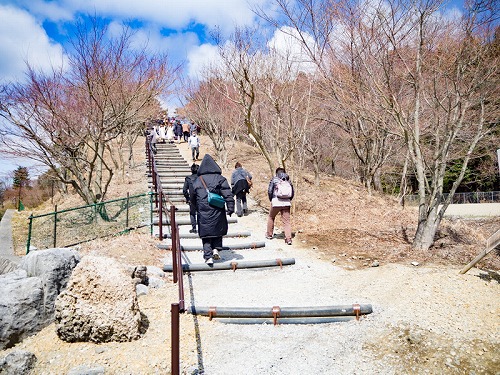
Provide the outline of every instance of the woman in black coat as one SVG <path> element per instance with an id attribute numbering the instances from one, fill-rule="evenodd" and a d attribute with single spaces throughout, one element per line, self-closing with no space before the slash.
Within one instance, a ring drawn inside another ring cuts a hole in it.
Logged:
<path id="1" fill-rule="evenodd" d="M 195 205 L 197 213 L 198 228 L 198 232 L 203 244 L 205 264 L 213 265 L 213 259 L 220 259 L 217 249 L 222 248 L 222 237 L 227 234 L 228 228 L 228 224 L 225 207 L 220 208 L 209 205 L 208 200 L 208 194 L 202 180 L 204 181 L 206 186 L 209 191 L 220 195 L 224 198 L 229 216 L 233 213 L 235 204 L 232 192 L 227 179 L 223 176 L 220 168 L 214 160 L 209 154 L 205 154 L 197 173 L 198 177 L 193 184 L 193 190 L 191 196 L 191 202 Z"/>

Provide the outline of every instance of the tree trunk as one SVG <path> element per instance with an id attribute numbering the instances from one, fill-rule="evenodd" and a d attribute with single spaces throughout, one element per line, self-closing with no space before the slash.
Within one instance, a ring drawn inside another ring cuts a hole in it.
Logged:
<path id="1" fill-rule="evenodd" d="M 423 218 L 419 221 L 415 236 L 412 244 L 412 248 L 425 251 L 429 249 L 433 245 L 436 233 L 441 221 L 442 215 L 438 215 L 438 207 L 436 204 L 427 214 L 425 207 L 420 207 L 419 212 L 419 218 Z"/>

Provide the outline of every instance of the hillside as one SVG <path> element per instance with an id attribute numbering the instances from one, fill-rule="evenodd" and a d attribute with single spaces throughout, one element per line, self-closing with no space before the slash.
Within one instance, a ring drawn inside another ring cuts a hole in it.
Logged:
<path id="1" fill-rule="evenodd" d="M 408 263 L 414 261 L 426 264 L 464 265 L 470 261 L 482 248 L 487 238 L 500 228 L 500 217 L 481 219 L 457 219 L 445 218 L 434 247 L 427 252 L 419 252 L 411 249 L 410 244 L 416 229 L 417 215 L 416 207 L 401 207 L 395 198 L 374 193 L 370 196 L 360 184 L 337 177 L 324 176 L 319 186 L 315 186 L 313 175 L 304 174 L 296 177 L 298 182 L 296 186 L 295 211 L 292 218 L 292 227 L 304 247 L 317 247 L 320 255 L 327 260 L 335 259 L 339 264 L 352 268 L 368 266 L 369 260 L 375 259 L 383 263 L 397 262 Z M 263 209 L 268 210 L 267 186 L 271 176 L 264 158 L 253 148 L 247 145 L 239 145 L 233 149 L 229 163 L 230 167 L 238 160 L 254 175 L 254 185 L 251 195 Z M 489 255 L 478 266 L 494 270 L 500 270 L 500 256 Z M 231 168 L 225 171 L 226 176 L 230 176 Z"/>
<path id="2" fill-rule="evenodd" d="M 310 183 L 312 176 L 299 176 L 297 187 L 296 211 L 293 215 L 294 245 L 280 250 L 281 241 L 273 240 L 269 245 L 299 259 L 295 267 L 274 274 L 272 283 L 259 272 L 204 273 L 194 276 L 197 300 L 223 299 L 230 304 L 242 293 L 249 302 L 272 303 L 276 300 L 303 302 L 321 295 L 333 301 L 368 301 L 374 305 L 374 314 L 361 321 L 330 325 L 268 326 L 242 326 L 218 323 L 202 318 L 195 320 L 188 314 L 181 315 L 181 360 L 183 373 L 196 374 L 202 365 L 208 374 L 226 373 L 227 369 L 253 368 L 248 373 L 270 374 L 303 372 L 314 373 L 365 373 L 376 374 L 407 373 L 464 373 L 491 374 L 498 368 L 498 337 L 494 334 L 498 316 L 498 282 L 490 278 L 499 274 L 472 270 L 466 275 L 458 275 L 458 269 L 479 251 L 484 237 L 499 226 L 499 220 L 448 221 L 435 248 L 427 254 L 412 252 L 408 243 L 414 229 L 415 209 L 399 207 L 393 199 L 375 195 L 370 196 L 357 184 L 334 177 L 325 177 L 318 188 Z M 59 374 L 83 364 L 98 364 L 111 374 L 167 374 L 170 366 L 169 304 L 178 298 L 177 287 L 168 276 L 165 286 L 138 298 L 141 311 L 147 315 L 150 327 L 141 339 L 127 343 L 66 343 L 57 338 L 53 324 L 13 348 L 0 353 L 0 357 L 14 350 L 28 350 L 36 354 L 38 361 L 34 374 Z M 94 241 L 76 246 L 81 253 L 114 257 L 129 266 L 143 264 L 160 266 L 169 261 L 170 252 L 157 249 L 157 241 L 144 230 L 127 235 Z M 241 218 L 252 231 L 263 231 L 268 203 L 266 193 L 269 174 L 261 157 L 251 147 L 239 145 L 233 149 L 230 167 L 237 159 L 253 174 L 255 184 L 250 197 L 250 216 Z M 147 188 L 143 164 L 129 173 L 123 184 L 117 184 L 112 188 L 118 198 L 125 191 Z M 498 269 L 498 256 L 491 255 L 480 265 Z M 57 197 L 58 204 L 79 204 L 74 196 L 68 199 Z M 203 358 L 195 339 L 199 334 L 203 337 Z M 477 306 L 483 306 L 482 318 L 477 320 Z M 180 144 L 181 152 L 187 155 L 187 145 Z M 223 172 L 229 178 L 232 167 Z M 371 267 L 376 259 L 381 267 Z M 418 261 L 418 268 L 409 264 Z"/>
<path id="3" fill-rule="evenodd" d="M 316 249 L 319 256 L 327 260 L 335 259 L 336 263 L 350 269 L 366 267 L 374 260 L 384 263 L 396 262 L 407 263 L 414 261 L 424 264 L 464 265 L 480 251 L 487 238 L 500 227 L 500 216 L 482 219 L 467 219 L 445 218 L 434 247 L 427 252 L 413 251 L 410 246 L 416 227 L 417 212 L 415 207 L 401 207 L 395 198 L 381 195 L 375 192 L 371 195 L 358 183 L 333 176 L 323 176 L 319 186 L 315 186 L 313 174 L 304 174 L 299 176 L 294 176 L 296 195 L 292 218 L 292 229 L 301 246 Z M 250 196 L 262 210 L 268 210 L 267 186 L 271 176 L 265 160 L 255 148 L 245 144 L 232 145 L 227 168 L 222 172 L 229 179 L 235 162 L 240 161 L 253 175 L 254 184 Z M 135 147 L 136 167 L 127 171 L 126 175 L 117 177 L 110 189 L 108 199 L 123 197 L 128 193 L 139 194 L 147 191 L 144 146 L 144 138 L 139 138 Z M 15 247 L 18 254 L 24 254 L 27 231 L 27 218 L 31 213 L 38 214 L 52 211 L 57 203 L 58 210 L 82 205 L 81 199 L 77 195 L 62 196 L 57 194 L 52 202 L 48 202 L 34 210 L 27 210 L 16 214 L 13 222 Z M 124 251 L 121 244 L 137 237 L 137 246 L 144 247 L 144 251 L 134 255 L 145 261 L 148 256 L 143 253 L 155 252 L 148 246 L 155 242 L 149 235 L 146 229 L 125 238 L 115 238 L 111 241 L 103 240 L 82 245 L 82 251 L 104 242 L 111 253 L 115 243 Z M 500 270 L 500 256 L 491 254 L 477 265 L 483 269 Z M 186 144 L 180 144 L 180 148 L 189 161 L 189 151 Z M 210 146 L 201 147 L 201 153 L 211 152 Z M 209 140 L 202 135 L 202 145 L 209 145 Z"/>

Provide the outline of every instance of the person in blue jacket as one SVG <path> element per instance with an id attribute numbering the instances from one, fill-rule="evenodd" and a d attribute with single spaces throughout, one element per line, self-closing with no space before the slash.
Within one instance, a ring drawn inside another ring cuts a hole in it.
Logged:
<path id="1" fill-rule="evenodd" d="M 213 265 L 213 260 L 221 259 L 218 251 L 222 248 L 222 237 L 227 234 L 228 228 L 228 223 L 226 213 L 230 216 L 234 213 L 235 203 L 231 189 L 227 180 L 222 174 L 222 170 L 209 154 L 206 153 L 197 171 L 198 178 L 193 183 L 193 189 L 189 199 L 196 208 L 199 237 L 202 239 L 205 263 L 210 266 Z M 221 195 L 225 201 L 225 207 L 220 208 L 209 205 L 208 200 L 208 194 L 203 184 L 202 179 L 210 192 Z"/>

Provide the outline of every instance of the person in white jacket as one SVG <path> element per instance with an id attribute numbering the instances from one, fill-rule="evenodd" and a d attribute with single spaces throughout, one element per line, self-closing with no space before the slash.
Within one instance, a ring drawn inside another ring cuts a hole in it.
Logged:
<path id="1" fill-rule="evenodd" d="M 197 136 L 196 132 L 193 132 L 189 138 L 188 140 L 188 144 L 191 149 L 193 162 L 199 159 L 199 153 L 200 141 L 198 137 Z"/>

